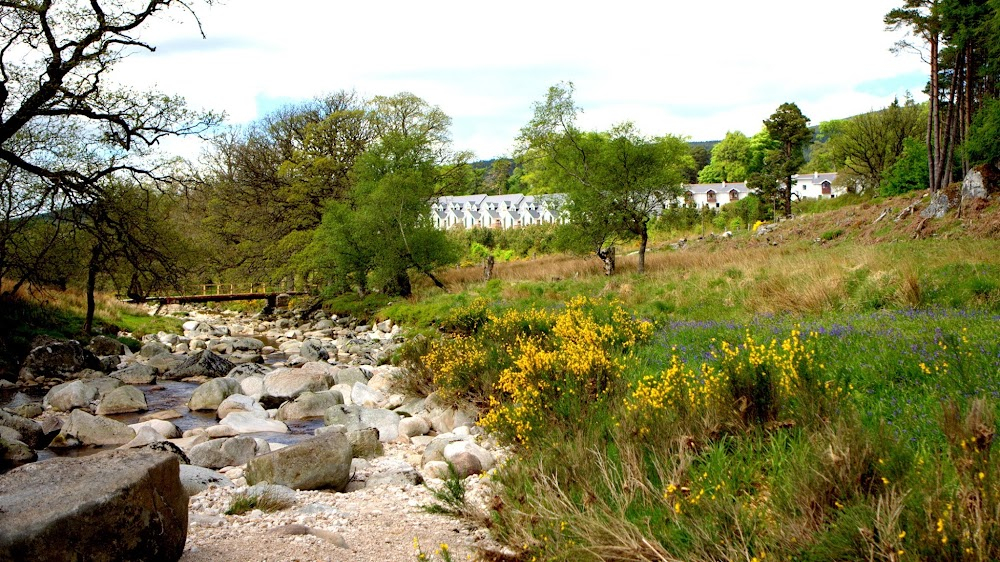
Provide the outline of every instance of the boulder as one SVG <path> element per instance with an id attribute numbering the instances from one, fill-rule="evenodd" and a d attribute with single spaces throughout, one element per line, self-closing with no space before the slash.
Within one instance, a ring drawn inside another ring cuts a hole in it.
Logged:
<path id="1" fill-rule="evenodd" d="M 145 397 L 142 391 L 132 386 L 126 385 L 114 389 L 106 394 L 101 400 L 95 412 L 99 415 L 105 415 L 144 411 L 148 408 Z"/>
<path id="2" fill-rule="evenodd" d="M 17 468 L 0 478 L 0 510 L 3 520 L 0 530 L 0 560 L 93 561 L 129 560 L 177 560 L 182 556 L 188 528 L 188 497 L 181 484 L 178 458 L 172 454 L 141 450 L 117 450 L 81 458 L 55 458 Z"/>
<path id="3" fill-rule="evenodd" d="M 128 426 L 138 433 L 142 428 L 147 427 L 151 428 L 165 438 L 170 439 L 181 437 L 181 433 L 178 427 L 174 424 L 164 419 L 158 419 L 154 418 L 132 424 Z"/>
<path id="4" fill-rule="evenodd" d="M 425 465 L 430 462 L 435 461 L 445 462 L 444 450 L 447 445 L 454 442 L 461 441 L 461 437 L 451 434 L 444 434 L 436 437 L 427 444 L 422 455 L 421 464 Z"/>
<path id="5" fill-rule="evenodd" d="M 208 468 L 222 468 L 228 466 L 237 466 L 245 464 L 255 457 L 257 453 L 257 444 L 253 438 L 245 436 L 238 436 L 229 438 L 215 439 L 193 446 L 189 452 L 189 456 L 191 464 Z"/>
<path id="6" fill-rule="evenodd" d="M 279 368 L 267 374 L 263 380 L 263 391 L 264 395 L 280 398 L 294 399 L 304 392 L 319 392 L 328 390 L 333 382 L 329 373 L 317 369 L 307 368 Z"/>
<path id="7" fill-rule="evenodd" d="M 136 437 L 135 431 L 123 423 L 108 418 L 92 415 L 80 409 L 73 411 L 50 447 L 84 445 L 119 445 L 127 443 Z"/>
<path id="8" fill-rule="evenodd" d="M 106 376 L 101 376 L 85 381 L 85 384 L 96 389 L 98 399 L 102 399 L 110 392 L 124 385 L 119 379 Z"/>
<path id="9" fill-rule="evenodd" d="M 269 368 L 263 365 L 254 363 L 243 363 L 235 366 L 226 376 L 242 382 L 245 379 L 252 376 L 262 377 L 271 371 Z"/>
<path id="10" fill-rule="evenodd" d="M 360 405 L 367 408 L 375 408 L 384 404 L 386 400 L 385 395 L 381 392 L 373 390 L 367 385 L 360 382 L 355 382 L 352 387 L 351 397 L 352 403 Z"/>
<path id="11" fill-rule="evenodd" d="M 354 405 L 336 405 L 327 409 L 324 413 L 324 425 L 329 426 L 338 425 L 343 427 L 345 431 L 355 431 L 363 427 L 360 419 L 362 407 Z"/>
<path id="12" fill-rule="evenodd" d="M 267 419 L 268 415 L 265 409 L 255 400 L 251 397 L 237 393 L 229 396 L 218 405 L 217 412 L 217 418 L 225 418 L 228 414 L 236 411 L 249 412 L 262 419 Z"/>
<path id="13" fill-rule="evenodd" d="M 357 458 L 371 459 L 382 455 L 384 451 L 383 446 L 379 439 L 379 433 L 377 429 L 373 428 L 364 428 L 359 430 L 351 431 L 345 433 L 352 448 L 352 457 Z"/>
<path id="14" fill-rule="evenodd" d="M 298 420 L 323 417 L 327 409 L 344 402 L 342 395 L 338 391 L 308 392 L 301 393 L 293 402 L 286 402 L 279 407 L 275 419 L 282 420 Z"/>
<path id="15" fill-rule="evenodd" d="M 192 394 L 187 404 L 189 409 L 197 411 L 204 410 L 216 410 L 223 402 L 226 398 L 234 394 L 239 394 L 242 389 L 240 383 L 234 379 L 226 377 L 215 378 L 199 386 Z"/>
<path id="16" fill-rule="evenodd" d="M 96 387 L 86 384 L 81 379 L 57 385 L 50 390 L 43 399 L 43 406 L 58 411 L 70 411 L 79 408 L 90 408 L 90 402 L 97 399 L 98 395 L 98 391 Z"/>
<path id="17" fill-rule="evenodd" d="M 228 426 L 240 434 L 264 432 L 289 433 L 287 425 L 280 421 L 268 419 L 261 419 L 248 412 L 231 412 L 219 424 Z"/>
<path id="18" fill-rule="evenodd" d="M 398 428 L 401 417 L 394 412 L 384 409 L 365 409 L 360 410 L 360 420 L 362 427 L 372 427 L 377 429 L 379 433 L 379 440 L 383 442 L 387 442 L 395 440 L 398 436 Z"/>
<path id="19" fill-rule="evenodd" d="M 8 428 L 0 428 L 0 446 L 0 474 L 8 468 L 36 461 L 38 457 L 34 449 L 33 449 L 23 442 L 13 437 L 9 438 L 5 433 L 17 433 Z"/>
<path id="20" fill-rule="evenodd" d="M 229 478 L 222 474 L 211 469 L 190 464 L 180 466 L 180 477 L 181 483 L 185 491 L 189 496 L 194 495 L 206 489 L 210 486 L 225 487 L 232 487 L 233 483 Z"/>
<path id="21" fill-rule="evenodd" d="M 66 378 L 86 368 L 96 369 L 100 368 L 100 362 L 94 354 L 84 348 L 77 340 L 53 342 L 36 347 L 26 357 L 19 374 L 20 381 L 32 381 L 41 376 Z"/>
<path id="22" fill-rule="evenodd" d="M 97 335 L 91 340 L 86 349 L 87 349 L 97 356 L 120 356 L 126 354 L 126 345 L 116 339 L 101 335 Z"/>
<path id="23" fill-rule="evenodd" d="M 245 337 L 243 338 L 235 338 L 229 343 L 234 351 L 244 351 L 259 352 L 264 346 L 263 342 L 254 338 Z"/>
<path id="24" fill-rule="evenodd" d="M 151 341 L 144 344 L 141 348 L 139 354 L 143 357 L 150 358 L 159 355 L 172 353 L 170 347 L 159 341 Z"/>
<path id="25" fill-rule="evenodd" d="M 202 350 L 188 357 L 184 362 L 165 373 L 164 377 L 170 380 L 178 380 L 190 377 L 201 376 L 210 378 L 225 377 L 235 366 L 232 362 L 208 350 Z"/>
<path id="26" fill-rule="evenodd" d="M 329 354 L 320 341 L 314 339 L 310 339 L 303 342 L 300 347 L 298 352 L 302 357 L 308 361 L 325 361 L 329 359 Z"/>
<path id="27" fill-rule="evenodd" d="M 398 433 L 410 437 L 425 435 L 430 432 L 430 424 L 421 416 L 414 416 L 401 419 L 398 426 Z"/>
<path id="28" fill-rule="evenodd" d="M 387 459 L 380 463 L 379 470 L 367 478 L 366 487 L 386 486 L 405 487 L 422 484 L 424 479 L 414 468 L 405 461 L 393 459 Z"/>
<path id="29" fill-rule="evenodd" d="M 495 460 L 493 456 L 490 452 L 471 441 L 462 440 L 449 443 L 443 448 L 443 455 L 446 462 L 451 462 L 456 465 L 460 456 L 464 454 L 469 454 L 475 457 L 479 462 L 482 471 L 487 471 L 491 469 L 495 466 Z M 475 473 L 467 473 L 466 476 Z"/>
<path id="30" fill-rule="evenodd" d="M 350 478 L 350 470 L 352 455 L 352 448 L 346 436 L 338 432 L 329 432 L 324 434 L 255 458 L 247 464 L 245 475 L 248 485 L 263 482 L 279 484 L 300 490 L 329 488 L 338 491 L 344 491 Z"/>
<path id="31" fill-rule="evenodd" d="M 242 394 L 258 399 L 263 396 L 263 376 L 248 376 L 243 378 L 240 382 Z"/>
<path id="32" fill-rule="evenodd" d="M 181 364 L 185 361 L 185 357 L 179 355 L 167 354 L 161 354 L 150 358 L 146 361 L 146 365 L 156 370 L 157 374 L 162 374 L 168 372 Z"/>
<path id="33" fill-rule="evenodd" d="M 42 426 L 33 420 L 14 414 L 5 411 L 0 408 L 0 426 L 9 428 L 17 432 L 20 436 L 18 440 L 33 448 L 41 448 L 45 446 L 45 441 Z"/>
<path id="34" fill-rule="evenodd" d="M 360 383 L 367 384 L 368 378 L 363 370 L 358 367 L 348 367 L 350 368 L 338 369 L 333 374 L 335 384 L 340 384 L 353 385 L 360 382 Z"/>
<path id="35" fill-rule="evenodd" d="M 144 447 L 153 443 L 166 441 L 166 438 L 150 426 L 141 426 L 137 428 L 130 426 L 136 433 L 136 437 L 119 448 L 137 448 Z"/>
<path id="36" fill-rule="evenodd" d="M 110 377 L 120 380 L 122 383 L 132 385 L 140 385 L 155 384 L 157 373 L 156 369 L 148 365 L 136 363 L 114 372 L 110 373 Z"/>

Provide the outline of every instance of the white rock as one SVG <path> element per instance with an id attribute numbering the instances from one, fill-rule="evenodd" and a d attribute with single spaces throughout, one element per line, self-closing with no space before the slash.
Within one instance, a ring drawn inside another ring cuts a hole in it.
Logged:
<path id="1" fill-rule="evenodd" d="M 444 456 L 446 461 L 455 462 L 456 457 L 463 453 L 469 453 L 476 457 L 480 462 L 483 472 L 490 470 L 495 466 L 495 460 L 492 453 L 470 441 L 457 441 L 447 444 L 444 449 Z"/>
<path id="2" fill-rule="evenodd" d="M 181 437 L 181 433 L 177 426 L 169 421 L 157 419 L 150 420 L 129 425 L 138 435 L 142 428 L 149 427 L 165 438 L 170 439 Z"/>
<path id="3" fill-rule="evenodd" d="M 221 425 L 226 425 L 232 428 L 240 434 L 262 432 L 266 432 L 289 433 L 287 425 L 280 421 L 267 419 L 261 419 L 247 412 L 232 412 L 221 421 Z"/>
<path id="4" fill-rule="evenodd" d="M 268 417 L 265 409 L 253 398 L 247 395 L 241 394 L 234 394 L 229 396 L 218 406 L 217 415 L 220 419 L 225 417 L 230 413 L 236 411 L 242 411 L 250 413 L 258 417 L 266 419 Z"/>

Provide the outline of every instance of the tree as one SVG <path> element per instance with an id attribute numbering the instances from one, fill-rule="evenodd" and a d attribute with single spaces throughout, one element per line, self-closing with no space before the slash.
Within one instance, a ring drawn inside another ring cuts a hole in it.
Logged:
<path id="1" fill-rule="evenodd" d="M 363 295 L 373 286 L 386 294 L 408 296 L 411 292 L 409 271 L 425 274 L 439 287 L 445 287 L 433 272 L 435 268 L 455 262 L 457 255 L 444 232 L 434 228 L 430 220 L 430 200 L 454 187 L 453 181 L 464 181 L 468 154 L 450 152 L 448 130 L 450 119 L 439 110 L 407 92 L 396 96 L 375 98 L 371 117 L 379 137 L 356 161 L 351 171 L 352 185 L 344 198 L 330 202 L 310 246 L 298 259 L 328 275 L 337 291 L 353 287 Z"/>
<path id="2" fill-rule="evenodd" d="M 671 136 L 649 138 L 641 135 L 632 123 L 624 123 L 602 133 L 580 131 L 574 124 L 578 110 L 572 99 L 573 87 L 571 83 L 551 87 L 544 102 L 535 104 L 533 119 L 520 131 L 518 153 L 522 161 L 529 161 L 546 183 L 569 196 L 567 207 L 572 231 L 604 261 L 607 274 L 614 271 L 614 246 L 621 241 L 638 238 L 640 244 L 638 271 L 643 274 L 650 221 L 680 195 L 684 171 L 694 164 L 685 140 Z"/>
<path id="3" fill-rule="evenodd" d="M 926 189 L 929 182 L 926 146 L 922 141 L 907 137 L 904 142 L 904 146 L 901 154 L 886 172 L 879 186 L 879 193 L 883 196 L 892 196 L 919 189 Z"/>
<path id="4" fill-rule="evenodd" d="M 963 146 L 965 156 L 971 165 L 986 164 L 1000 164 L 1000 99 L 991 99 L 986 102 L 973 120 L 968 140 Z"/>
<path id="5" fill-rule="evenodd" d="M 757 173 L 747 182 L 749 186 L 759 191 L 765 198 L 770 197 L 782 202 L 785 214 L 791 216 L 791 191 L 794 184 L 794 176 L 805 162 L 803 151 L 806 144 L 813 137 L 807 126 L 809 120 L 794 103 L 782 103 L 764 124 L 768 134 L 776 146 L 766 151 L 762 171 Z"/>
<path id="6" fill-rule="evenodd" d="M 66 232 L 62 223 L 68 210 L 88 205 L 101 198 L 103 188 L 120 181 L 165 183 L 178 179 L 172 160 L 156 156 L 155 149 L 161 140 L 169 136 L 199 134 L 218 123 L 219 115 L 190 111 L 182 98 L 155 92 L 139 92 L 114 85 L 108 77 L 116 64 L 131 53 L 154 50 L 153 46 L 139 37 L 149 23 L 161 16 L 183 12 L 196 19 L 190 3 L 180 0 L 107 0 L 103 2 L 0 0 L 0 19 L 4 28 L 0 42 L 0 160 L 4 182 L 4 224 L 0 226 L 0 274 L 16 273 L 15 288 L 27 282 L 42 280 L 43 269 L 50 266 L 55 241 Z"/>
<path id="7" fill-rule="evenodd" d="M 903 106 L 896 100 L 888 107 L 881 110 L 864 113 L 843 121 L 838 135 L 830 140 L 835 158 L 843 162 L 844 171 L 865 190 L 877 189 L 882 183 L 884 175 L 901 156 L 905 140 L 923 137 L 925 118 L 920 107 L 908 98 Z"/>
<path id="8" fill-rule="evenodd" d="M 684 179 L 685 183 L 692 184 L 699 182 L 699 173 L 711 162 L 711 153 L 704 146 L 698 145 L 691 145 L 690 150 L 690 154 L 693 160 L 693 165 L 686 170 Z"/>
<path id="9" fill-rule="evenodd" d="M 989 0 L 905 0 L 902 7 L 891 10 L 883 19 L 889 30 L 906 29 L 914 40 L 907 38 L 897 42 L 893 48 L 894 52 L 915 51 L 929 66 L 929 106 L 926 134 L 928 155 L 929 188 L 934 195 L 954 179 L 954 155 L 956 146 L 965 142 L 971 129 L 974 116 L 985 99 L 997 96 L 1000 85 L 1000 52 L 996 39 L 998 11 L 996 2 Z M 969 168 L 969 161 L 963 161 L 963 172 Z"/>
<path id="10" fill-rule="evenodd" d="M 740 131 L 731 132 L 727 132 L 723 140 L 713 147 L 711 161 L 708 166 L 702 169 L 698 177 L 700 183 L 742 182 L 747 178 L 751 157 L 750 139 Z"/>

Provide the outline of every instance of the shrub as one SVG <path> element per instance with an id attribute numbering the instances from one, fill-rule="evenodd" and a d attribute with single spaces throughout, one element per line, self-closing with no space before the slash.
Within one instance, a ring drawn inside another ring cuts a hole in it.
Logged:
<path id="1" fill-rule="evenodd" d="M 258 509 L 264 512 L 270 512 L 279 511 L 289 507 L 293 504 L 285 499 L 266 491 L 258 494 L 253 494 L 245 492 L 234 494 L 225 512 L 226 515 L 241 515 L 254 509 Z"/>

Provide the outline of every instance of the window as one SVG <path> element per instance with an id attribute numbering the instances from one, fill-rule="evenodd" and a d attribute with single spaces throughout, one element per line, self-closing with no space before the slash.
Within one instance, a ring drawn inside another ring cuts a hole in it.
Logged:
<path id="1" fill-rule="evenodd" d="M 832 195 L 832 189 L 831 185 L 829 181 L 823 181 L 821 185 L 822 195 Z"/>
<path id="2" fill-rule="evenodd" d="M 733 189 L 729 192 L 730 202 L 737 201 L 739 198 L 739 192 L 735 189 Z"/>
<path id="3" fill-rule="evenodd" d="M 716 203 L 716 194 L 713 190 L 709 190 L 706 194 L 708 204 L 709 203 Z"/>

